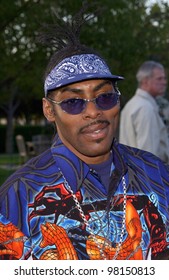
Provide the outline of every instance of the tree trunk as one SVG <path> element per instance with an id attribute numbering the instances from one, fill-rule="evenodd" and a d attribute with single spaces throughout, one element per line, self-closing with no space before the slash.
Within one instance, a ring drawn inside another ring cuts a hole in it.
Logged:
<path id="1" fill-rule="evenodd" d="M 13 152 L 13 147 L 14 145 L 13 141 L 14 131 L 13 118 L 14 120 L 14 114 L 16 110 L 19 105 L 19 102 L 14 100 L 17 93 L 17 90 L 13 88 L 11 91 L 11 93 L 8 104 L 5 105 L 7 106 L 3 106 L 3 108 L 7 115 L 7 120 L 6 137 L 6 151 L 4 151 L 8 154 L 12 154 Z"/>

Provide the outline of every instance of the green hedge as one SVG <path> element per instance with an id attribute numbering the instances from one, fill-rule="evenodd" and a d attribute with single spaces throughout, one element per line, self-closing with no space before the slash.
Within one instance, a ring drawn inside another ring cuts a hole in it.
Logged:
<path id="1" fill-rule="evenodd" d="M 47 135 L 51 135 L 52 138 L 54 131 L 54 130 L 52 126 L 50 125 L 42 126 L 38 125 L 34 126 L 30 125 L 25 125 L 27 126 L 15 126 L 14 131 L 13 143 L 14 149 L 13 153 L 17 152 L 15 137 L 16 135 L 20 134 L 24 136 L 25 141 L 30 141 L 32 140 L 32 136 L 42 134 Z M 6 126 L 4 125 L 0 125 L 0 153 L 5 153 L 6 133 Z"/>

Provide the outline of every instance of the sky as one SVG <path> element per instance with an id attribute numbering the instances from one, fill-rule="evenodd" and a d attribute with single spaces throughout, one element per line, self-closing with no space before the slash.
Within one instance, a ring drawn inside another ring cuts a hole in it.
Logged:
<path id="1" fill-rule="evenodd" d="M 148 0 L 147 3 L 151 5 L 151 4 L 158 3 L 166 2 L 169 3 L 169 0 Z"/>

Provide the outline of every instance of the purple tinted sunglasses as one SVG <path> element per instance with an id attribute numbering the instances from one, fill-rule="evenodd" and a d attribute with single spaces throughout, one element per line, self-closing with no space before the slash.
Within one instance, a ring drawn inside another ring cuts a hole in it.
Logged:
<path id="1" fill-rule="evenodd" d="M 46 97 L 46 99 L 55 104 L 60 106 L 63 111 L 69 114 L 75 115 L 78 114 L 82 113 L 82 112 L 85 108 L 88 102 L 93 102 L 99 110 L 108 110 L 114 107 L 119 101 L 120 92 L 118 91 L 116 92 L 104 93 L 99 95 L 95 98 L 91 99 L 73 98 L 66 99 L 62 101 L 58 102 L 54 100 L 49 97 Z"/>

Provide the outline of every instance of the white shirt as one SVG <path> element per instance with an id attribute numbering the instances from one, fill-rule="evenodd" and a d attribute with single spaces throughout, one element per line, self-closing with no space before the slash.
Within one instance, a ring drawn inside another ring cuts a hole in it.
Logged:
<path id="1" fill-rule="evenodd" d="M 159 114 L 158 110 L 158 106 L 154 98 L 147 92 L 139 88 L 138 87 L 135 94 L 126 104 L 121 112 L 120 121 L 119 142 L 129 146 L 135 147 L 144 150 L 148 151 L 152 153 L 160 158 L 165 162 L 169 163 L 169 143 L 167 135 L 167 130 Z"/>

